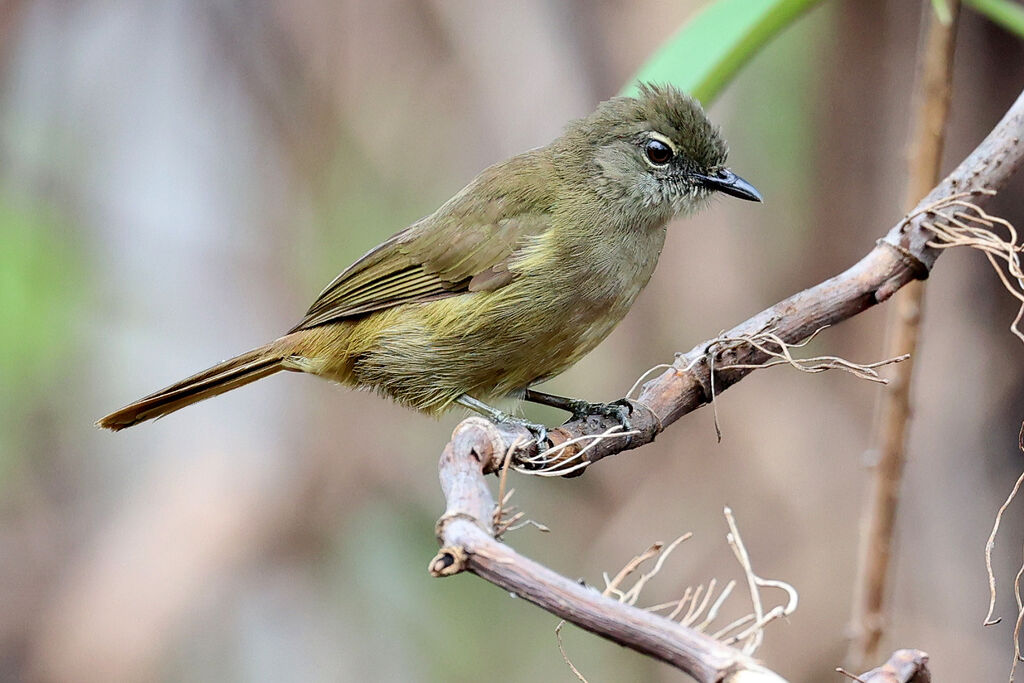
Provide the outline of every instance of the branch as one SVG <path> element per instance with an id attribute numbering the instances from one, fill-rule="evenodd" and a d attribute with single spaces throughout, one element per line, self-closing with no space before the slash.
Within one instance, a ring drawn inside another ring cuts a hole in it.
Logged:
<path id="1" fill-rule="evenodd" d="M 851 639 L 847 660 L 858 667 L 874 659 L 883 634 L 886 585 L 891 558 L 902 477 L 906 458 L 906 437 L 912 409 L 910 390 L 923 310 L 924 282 L 913 282 L 900 292 L 889 312 L 886 355 L 910 355 L 911 359 L 896 368 L 892 383 L 884 388 L 879 403 L 878 417 L 872 441 L 878 455 L 871 474 L 871 487 L 862 512 L 862 535 L 858 571 L 855 582 L 851 621 Z M 929 0 L 922 0 L 924 26 L 918 49 L 915 117 L 908 163 L 907 207 L 911 207 L 938 180 L 950 99 L 955 38 L 960 8 L 959 0 L 948 0 L 948 16 L 944 22 Z"/>
<path id="2" fill-rule="evenodd" d="M 680 624 L 611 599 L 555 573 L 494 540 L 494 503 L 482 475 L 499 470 L 503 463 L 536 463 L 539 451 L 564 446 L 553 458 L 542 459 L 544 469 L 557 468 L 557 462 L 572 463 L 562 473 L 577 472 L 603 458 L 650 442 L 671 423 L 710 401 L 714 394 L 731 386 L 772 357 L 768 346 L 752 343 L 717 345 L 720 339 L 754 338 L 768 330 L 784 344 L 797 344 L 822 328 L 842 321 L 886 300 L 907 283 L 926 278 L 943 246 L 934 241 L 936 222 L 956 220 L 955 196 L 972 198 L 975 203 L 984 202 L 1007 181 L 1024 160 L 1024 92 L 988 136 L 947 178 L 940 183 L 860 261 L 842 273 L 768 308 L 714 340 L 700 344 L 686 354 L 680 354 L 666 371 L 645 385 L 637 399 L 630 399 L 632 431 L 622 434 L 616 419 L 592 416 L 564 424 L 539 445 L 525 428 L 471 417 L 458 425 L 440 460 L 440 474 L 448 509 L 436 527 L 442 548 L 429 567 L 433 576 L 446 576 L 467 570 L 585 629 L 677 667 L 703 683 L 753 683 L 783 680 L 739 651 Z M 928 681 L 923 659 L 918 666 L 915 683 Z"/>
<path id="3" fill-rule="evenodd" d="M 716 640 L 710 636 L 667 618 L 613 599 L 579 583 L 566 578 L 519 554 L 493 537 L 495 503 L 486 484 L 484 473 L 498 469 L 507 457 L 507 448 L 495 424 L 478 417 L 471 417 L 459 424 L 441 457 L 439 465 L 440 480 L 447 504 L 436 530 L 442 548 L 429 565 L 430 574 L 439 577 L 469 571 L 506 590 L 515 594 L 580 627 L 680 669 L 702 683 L 786 683 L 783 679 L 743 653 Z"/>
<path id="4" fill-rule="evenodd" d="M 844 272 L 772 306 L 730 330 L 723 337 L 734 338 L 755 335 L 769 329 L 787 344 L 799 343 L 824 326 L 836 324 L 886 300 L 910 281 L 927 278 L 941 249 L 930 244 L 935 235 L 927 226 L 938 218 L 951 219 L 956 208 L 930 209 L 953 195 L 966 194 L 978 205 L 988 201 L 991 193 L 1002 188 L 1024 160 L 1024 93 L 1021 94 L 993 130 L 964 161 L 926 196 L 905 219 L 896 224 L 863 259 Z M 616 419 L 592 416 L 571 421 L 550 432 L 541 449 L 527 430 L 513 425 L 499 425 L 503 452 L 519 439 L 526 445 L 517 447 L 512 457 L 519 463 L 536 457 L 539 450 L 566 445 L 556 458 L 591 464 L 605 457 L 649 443 L 670 424 L 710 401 L 712 381 L 708 360 L 709 340 L 678 356 L 666 371 L 644 385 L 639 397 L 631 400 L 633 434 L 598 436 L 617 427 Z M 717 394 L 739 381 L 753 370 L 748 367 L 728 367 L 758 365 L 768 360 L 767 353 L 748 344 L 714 352 L 714 387 Z M 577 454 L 589 445 L 588 451 L 580 459 Z M 579 474 L 583 468 L 573 468 L 573 473 Z"/>
<path id="5" fill-rule="evenodd" d="M 858 676 L 854 676 L 842 669 L 836 669 L 852 680 L 862 683 L 930 683 L 931 677 L 927 664 L 929 658 L 927 654 L 919 650 L 905 649 L 896 651 L 884 665 Z"/>

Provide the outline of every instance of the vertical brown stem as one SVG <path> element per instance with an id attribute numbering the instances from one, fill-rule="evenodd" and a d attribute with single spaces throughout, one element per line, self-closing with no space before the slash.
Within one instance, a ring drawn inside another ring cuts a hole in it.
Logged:
<path id="1" fill-rule="evenodd" d="M 852 610 L 852 643 L 848 655 L 851 665 L 861 667 L 875 657 L 883 632 L 885 613 L 886 581 L 892 553 L 892 543 L 905 455 L 906 434 L 911 413 L 910 391 L 914 361 L 913 354 L 909 360 L 896 366 L 894 375 L 882 394 L 874 439 L 878 458 L 874 467 L 871 488 L 863 513 L 863 536 Z M 931 0 L 924 0 L 924 26 L 919 46 L 916 91 L 917 102 L 911 148 L 908 163 L 907 207 L 912 208 L 938 181 L 950 95 L 950 88 L 959 0 L 946 0 L 952 19 L 948 25 L 943 23 L 932 8 Z M 916 281 L 908 284 L 895 296 L 887 327 L 887 357 L 915 353 L 917 346 L 921 317 L 924 282 Z"/>

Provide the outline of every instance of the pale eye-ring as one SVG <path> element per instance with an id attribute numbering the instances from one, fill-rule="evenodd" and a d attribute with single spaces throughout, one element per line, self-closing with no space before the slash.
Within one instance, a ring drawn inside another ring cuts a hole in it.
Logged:
<path id="1" fill-rule="evenodd" d="M 644 145 L 644 152 L 648 160 L 655 166 L 664 166 L 670 161 L 673 155 L 673 151 L 671 147 L 665 143 L 657 139 L 651 138 Z"/>

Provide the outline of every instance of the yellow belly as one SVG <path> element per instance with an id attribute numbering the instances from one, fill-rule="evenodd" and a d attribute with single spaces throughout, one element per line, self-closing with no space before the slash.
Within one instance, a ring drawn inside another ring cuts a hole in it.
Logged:
<path id="1" fill-rule="evenodd" d="M 639 289 L 598 305 L 572 297 L 553 297 L 539 305 L 536 292 L 516 282 L 494 292 L 469 293 L 425 303 L 404 305 L 374 313 L 354 321 L 344 321 L 304 331 L 294 351 L 293 367 L 353 386 L 371 389 L 409 406 L 430 413 L 442 412 L 463 393 L 482 399 L 512 394 L 568 368 L 602 341 L 627 312 Z"/>
<path id="2" fill-rule="evenodd" d="M 429 413 L 442 412 L 464 393 L 483 400 L 521 391 L 537 381 L 559 374 L 597 346 L 624 317 L 654 270 L 656 259 L 606 262 L 604 269 L 582 259 L 574 267 L 553 269 L 539 259 L 524 263 L 516 280 L 494 291 L 471 292 L 423 303 L 407 304 L 381 310 L 351 321 L 343 321 L 303 331 L 295 346 L 291 367 L 386 395 L 401 403 Z M 664 231 L 648 236 L 658 241 L 653 253 L 658 254 Z"/>

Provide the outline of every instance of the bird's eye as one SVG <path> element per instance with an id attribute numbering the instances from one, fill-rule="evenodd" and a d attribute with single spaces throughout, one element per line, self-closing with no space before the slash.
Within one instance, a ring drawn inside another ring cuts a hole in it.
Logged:
<path id="1" fill-rule="evenodd" d="M 651 163 L 657 166 L 662 166 L 667 164 L 671 159 L 673 155 L 673 151 L 668 145 L 661 141 L 656 139 L 649 139 L 644 146 L 644 151 L 647 158 Z"/>

